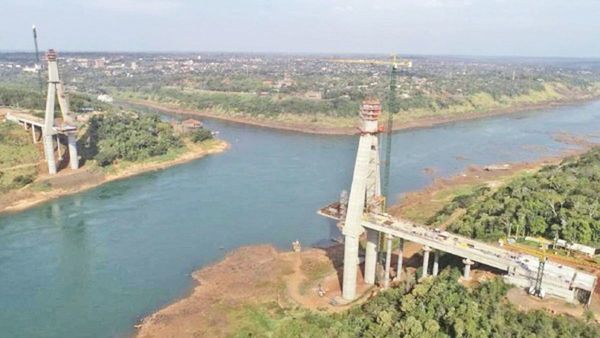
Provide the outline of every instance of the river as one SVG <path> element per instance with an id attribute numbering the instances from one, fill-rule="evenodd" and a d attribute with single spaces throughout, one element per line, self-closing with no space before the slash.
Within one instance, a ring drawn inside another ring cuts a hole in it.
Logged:
<path id="1" fill-rule="evenodd" d="M 110 183 L 89 191 L 56 200 L 22 212 L 0 216 L 0 337 L 119 337 L 131 334 L 137 320 L 187 294 L 192 286 L 191 272 L 223 257 L 226 252 L 243 245 L 269 242 L 286 249 L 296 238 L 306 245 L 326 240 L 331 237 L 331 223 L 316 215 L 317 208 L 337 198 L 341 190 L 349 187 L 357 138 L 345 136 L 317 136 L 208 121 L 209 127 L 220 131 L 220 137 L 231 143 L 231 150 L 172 168 Z M 447 176 L 461 172 L 468 164 L 486 164 L 530 160 L 557 153 L 570 147 L 555 140 L 552 136 L 558 132 L 592 135 L 600 129 L 600 101 L 587 104 L 456 123 L 425 129 L 402 131 L 394 135 L 391 190 L 395 194 L 422 188 L 432 181 L 423 168 L 435 168 L 438 175 Z"/>

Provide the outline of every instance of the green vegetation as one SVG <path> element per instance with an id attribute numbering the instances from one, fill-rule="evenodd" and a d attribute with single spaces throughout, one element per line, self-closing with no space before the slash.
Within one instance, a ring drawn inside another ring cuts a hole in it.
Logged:
<path id="1" fill-rule="evenodd" d="M 17 87 L 0 84 L 0 106 L 18 107 L 19 108 L 31 110 L 44 110 L 46 101 L 46 91 L 42 92 L 33 89 L 29 87 Z M 70 109 L 74 112 L 79 112 L 85 109 L 89 109 L 97 111 L 106 111 L 110 110 L 110 105 L 99 101 L 87 95 L 83 94 L 69 93 L 69 103 Z M 58 102 L 56 102 L 56 107 L 58 110 Z"/>
<path id="2" fill-rule="evenodd" d="M 257 336 L 290 337 L 413 337 L 417 338 L 438 337 L 541 337 L 549 338 L 568 337 L 599 337 L 600 331 L 597 326 L 562 315 L 552 316 L 542 311 L 521 312 L 503 299 L 509 287 L 499 278 L 485 282 L 473 289 L 469 289 L 458 283 L 459 271 L 446 269 L 436 278 L 428 278 L 405 293 L 405 287 L 392 288 L 381 293 L 368 302 L 339 314 L 328 314 L 303 310 L 284 310 L 274 305 L 250 306 L 238 312 L 235 316 L 234 336 L 239 337 Z"/>
<path id="3" fill-rule="evenodd" d="M 4 123 L 0 123 L 0 193 L 13 189 L 17 189 L 32 182 L 37 177 L 37 165 L 40 159 L 38 149 L 31 143 L 31 135 L 26 131 L 17 125 L 8 122 Z"/>
<path id="4" fill-rule="evenodd" d="M 94 97 L 100 93 L 107 93 L 120 100 L 138 99 L 178 105 L 184 108 L 206 111 L 225 117 L 236 117 L 304 124 L 312 123 L 325 127 L 353 127 L 360 101 L 373 96 L 385 101 L 389 84 L 389 66 L 369 63 L 357 64 L 337 62 L 326 56 L 258 55 L 251 56 L 231 54 L 207 55 L 187 54 L 137 54 L 115 55 L 100 53 L 92 55 L 63 55 L 67 62 L 61 63 L 61 77 L 72 90 L 82 93 L 89 93 Z M 553 101 L 567 101 L 600 96 L 600 68 L 597 63 L 584 60 L 521 59 L 433 57 L 412 57 L 414 67 L 402 71 L 397 81 L 400 113 L 395 117 L 399 123 L 439 117 L 450 118 L 516 108 Z M 0 86 L 26 89 L 37 94 L 37 75 L 23 72 L 19 67 L 0 69 Z M 110 69 L 78 66 L 80 60 L 102 58 L 114 66 Z M 27 101 L 36 101 L 34 96 L 21 99 L 5 98 L 0 101 L 24 107 L 41 106 Z M 23 54 L 5 54 L 6 61 L 29 65 L 32 56 Z M 92 101 L 79 104 L 73 95 L 73 110 L 100 104 Z M 137 68 L 128 67 L 134 61 Z M 382 56 L 377 60 L 388 60 Z"/>
<path id="5" fill-rule="evenodd" d="M 354 102 L 347 98 L 338 98 L 327 100 L 313 100 L 290 96 L 259 96 L 249 93 L 228 93 L 193 91 L 185 91 L 169 88 L 165 88 L 148 93 L 129 93 L 128 98 L 140 98 L 159 102 L 172 103 L 196 110 L 209 110 L 224 114 L 243 114 L 263 118 L 273 118 L 282 114 L 315 115 L 322 113 L 336 117 L 355 116 L 359 102 Z"/>
<path id="6" fill-rule="evenodd" d="M 209 140 L 213 139 L 213 135 L 211 131 L 207 129 L 203 128 L 200 128 L 196 130 L 192 132 L 191 132 L 189 136 L 191 141 L 195 143 L 200 143 Z"/>
<path id="7" fill-rule="evenodd" d="M 486 188 L 477 189 L 470 194 L 458 196 L 435 216 L 430 223 L 440 223 L 458 208 L 466 209 L 466 214 L 448 226 L 448 230 L 464 235 L 485 240 L 496 240 L 506 236 L 510 230 L 512 235 L 541 236 L 552 240 L 557 236 L 568 241 L 600 246 L 600 201 L 597 196 L 600 191 L 600 148 L 595 148 L 580 157 L 566 159 L 560 165 L 548 166 L 536 173 L 517 178 L 493 192 Z"/>
<path id="8" fill-rule="evenodd" d="M 131 113 L 110 113 L 101 115 L 95 115 L 90 120 L 85 135 L 82 139 L 82 152 L 85 159 L 95 159 L 100 166 L 108 166 L 120 160 L 131 161 L 141 161 L 153 157 L 167 154 L 172 149 L 180 148 L 182 144 L 180 137 L 175 135 L 171 125 L 161 121 L 158 115 L 139 115 Z"/>
<path id="9" fill-rule="evenodd" d="M 275 95 L 259 96 L 252 93 L 232 93 L 183 90 L 165 87 L 146 92 L 131 92 L 120 95 L 121 97 L 147 100 L 179 105 L 190 109 L 201 110 L 209 110 L 214 113 L 226 116 L 244 115 L 256 118 L 278 118 L 289 119 L 290 115 L 301 116 L 307 121 L 316 122 L 324 117 L 339 118 L 354 118 L 361 100 L 366 97 L 368 92 L 364 92 L 353 97 L 346 95 L 315 100 L 289 95 L 279 94 Z M 503 109 L 513 107 L 523 103 L 532 104 L 568 98 L 558 93 L 554 88 L 565 87 L 559 84 L 535 86 L 531 91 L 511 93 L 512 96 L 504 95 L 493 95 L 486 92 L 479 92 L 467 95 L 458 95 L 451 97 L 444 96 L 436 98 L 434 94 L 415 93 L 415 95 L 399 101 L 400 112 L 396 118 L 399 121 L 410 121 L 421 117 L 442 116 L 454 116 L 476 112 L 483 112 L 495 109 Z M 571 93 L 568 89 L 565 93 Z"/>

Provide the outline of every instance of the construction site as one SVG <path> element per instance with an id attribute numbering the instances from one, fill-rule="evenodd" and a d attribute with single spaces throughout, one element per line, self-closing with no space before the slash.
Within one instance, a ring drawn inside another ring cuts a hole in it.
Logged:
<path id="1" fill-rule="evenodd" d="M 42 141 L 48 172 L 51 175 L 56 174 L 63 161 L 67 161 L 71 169 L 75 170 L 79 169 L 79 159 L 77 147 L 77 135 L 78 129 L 76 125 L 74 116 L 70 113 L 68 99 L 65 94 L 64 85 L 60 79 L 57 60 L 57 54 L 54 50 L 50 49 L 46 54 L 48 74 L 48 85 L 46 107 L 43 119 L 34 115 L 22 112 L 8 112 L 5 116 L 6 120 L 22 125 L 25 129 L 30 130 L 33 144 Z M 55 115 L 55 108 L 57 98 L 62 116 L 58 119 Z M 67 151 L 64 153 L 60 150 L 65 143 Z"/>
<path id="2" fill-rule="evenodd" d="M 375 98 L 363 102 L 360 111 L 359 141 L 350 192 L 343 191 L 339 200 L 319 210 L 318 214 L 335 220 L 343 235 L 344 249 L 342 293 L 335 303 L 346 304 L 355 300 L 358 296 L 357 276 L 362 265 L 362 282 L 367 285 L 377 284 L 388 289 L 393 275 L 397 280 L 402 278 L 404 257 L 403 253 L 405 240 L 422 246 L 422 272 L 420 278 L 438 275 L 440 254 L 448 254 L 462 258 L 464 281 L 470 281 L 472 266 L 476 264 L 492 268 L 508 283 L 525 290 L 530 294 L 541 298 L 555 297 L 571 303 L 590 304 L 597 285 L 597 276 L 581 270 L 549 260 L 545 255 L 533 255 L 504 248 L 468 238 L 436 228 L 432 228 L 390 215 L 386 208 L 386 202 L 389 198 L 388 189 L 390 176 L 389 167 L 391 152 L 392 113 L 389 113 L 387 125 L 380 125 L 381 105 Z M 393 113 L 396 106 L 395 95 L 398 63 L 394 59 L 390 76 L 389 110 Z M 385 139 L 384 159 L 380 159 L 380 137 Z M 396 266 L 392 267 L 392 254 L 397 255 Z M 364 239 L 364 255 L 358 249 Z M 402 63 L 410 67 L 412 63 Z"/>

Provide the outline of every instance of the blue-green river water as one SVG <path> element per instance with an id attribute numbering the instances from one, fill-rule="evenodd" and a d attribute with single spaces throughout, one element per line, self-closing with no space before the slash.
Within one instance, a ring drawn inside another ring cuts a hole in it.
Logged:
<path id="1" fill-rule="evenodd" d="M 161 171 L 107 184 L 92 190 L 50 202 L 22 212 L 0 215 L 0 337 L 119 337 L 131 334 L 136 321 L 186 294 L 192 286 L 191 272 L 222 257 L 228 251 L 244 245 L 268 242 L 287 249 L 292 241 L 298 239 L 305 245 L 321 242 L 330 238 L 333 230 L 329 222 L 316 215 L 317 208 L 337 198 L 341 190 L 349 186 L 357 141 L 353 136 L 319 136 L 271 130 L 210 121 L 206 123 L 232 145 L 227 152 Z M 432 181 L 423 168 L 435 168 L 438 175 L 449 176 L 458 173 L 470 164 L 484 164 L 529 160 L 556 153 L 570 146 L 555 141 L 553 134 L 560 132 L 590 135 L 600 129 L 600 101 L 588 104 L 457 123 L 431 128 L 398 132 L 394 138 L 391 190 L 396 194 L 424 187 Z"/>

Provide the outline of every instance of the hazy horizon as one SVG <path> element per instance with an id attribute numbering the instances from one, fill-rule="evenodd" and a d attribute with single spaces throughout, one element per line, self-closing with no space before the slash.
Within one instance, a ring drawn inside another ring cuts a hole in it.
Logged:
<path id="1" fill-rule="evenodd" d="M 43 3 L 33 0 L 23 0 L 16 3 L 2 4 L 3 19 L 0 23 L 0 52 L 31 52 L 33 48 L 31 29 L 32 23 L 38 27 L 40 50 L 54 48 L 63 52 L 125 53 L 130 52 L 165 53 L 241 53 L 387 55 L 391 53 L 420 56 L 501 57 L 600 58 L 600 46 L 597 35 L 600 31 L 600 1 L 578 0 L 567 2 L 552 0 L 542 2 L 534 0 L 347 0 L 290 0 L 286 1 L 264 0 L 245 1 L 233 0 L 196 2 L 189 0 L 59 0 Z"/>

